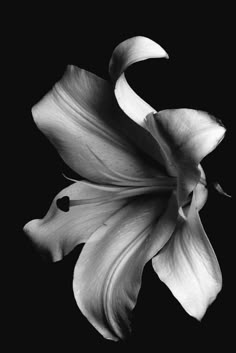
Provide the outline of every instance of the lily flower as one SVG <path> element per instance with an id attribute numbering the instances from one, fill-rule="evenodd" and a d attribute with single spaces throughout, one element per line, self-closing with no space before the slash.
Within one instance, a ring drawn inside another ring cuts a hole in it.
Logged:
<path id="1" fill-rule="evenodd" d="M 166 109 L 158 112 L 135 93 L 126 81 L 125 70 L 134 63 L 151 58 L 169 58 L 162 46 L 145 37 L 137 36 L 124 41 L 115 48 L 109 63 L 111 83 L 89 72 L 74 66 L 69 66 L 64 76 L 42 100 L 32 108 L 32 115 L 37 126 L 49 139 L 57 149 L 61 157 L 70 168 L 84 179 L 75 181 L 56 196 L 44 218 L 30 221 L 23 229 L 45 256 L 54 261 L 59 261 L 81 242 L 85 244 L 74 268 L 73 285 L 74 296 L 80 310 L 97 331 L 107 339 L 115 340 L 124 339 L 130 331 L 132 311 L 136 303 L 141 284 L 143 268 L 148 261 L 152 260 L 153 269 L 170 290 L 189 315 L 201 320 L 210 304 L 214 301 L 222 286 L 222 277 L 217 259 L 201 223 L 199 212 L 207 200 L 206 176 L 199 162 L 215 148 L 225 135 L 225 129 L 219 121 L 206 112 L 189 109 Z"/>

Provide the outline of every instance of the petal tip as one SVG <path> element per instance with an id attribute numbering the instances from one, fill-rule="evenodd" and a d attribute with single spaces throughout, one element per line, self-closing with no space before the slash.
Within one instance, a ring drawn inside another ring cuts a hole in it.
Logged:
<path id="1" fill-rule="evenodd" d="M 31 109 L 31 113 L 35 121 L 36 116 L 37 118 L 38 107 L 38 103 L 36 103 Z"/>
<path id="2" fill-rule="evenodd" d="M 137 62 L 153 58 L 164 58 L 168 59 L 170 57 L 167 53 L 159 44 L 152 40 L 144 36 L 136 36 L 127 39 L 122 42 L 116 46 L 114 50 L 111 58 L 109 64 L 109 70 L 111 78 L 115 81 L 119 78 L 124 71 L 131 65 Z"/>
<path id="3" fill-rule="evenodd" d="M 193 317 L 200 322 L 201 322 L 207 312 L 208 309 L 213 303 L 216 299 L 222 288 L 222 278 L 220 274 L 220 277 L 212 290 L 212 295 L 204 302 L 200 303 L 197 303 L 196 301 L 195 306 L 193 302 L 189 307 L 184 306 L 184 308 L 189 315 Z"/>
<path id="4" fill-rule="evenodd" d="M 74 73 L 77 71 L 78 67 L 72 64 L 68 64 L 66 67 L 65 73 L 73 74 Z"/>
<path id="5" fill-rule="evenodd" d="M 36 250 L 44 261 L 49 262 L 54 261 L 52 262 L 60 261 L 62 258 L 62 254 L 60 250 L 57 246 L 52 246 L 50 243 L 49 239 L 45 237 L 41 228 L 42 228 L 42 220 L 40 219 L 34 219 L 25 224 L 23 228 L 25 235 L 29 238 Z"/>
<path id="6" fill-rule="evenodd" d="M 34 227 L 35 229 L 35 225 L 37 228 L 37 225 L 39 221 L 40 220 L 32 220 L 30 221 L 24 225 L 23 230 L 25 234 L 31 238 L 32 238 L 34 232 L 33 231 Z"/>

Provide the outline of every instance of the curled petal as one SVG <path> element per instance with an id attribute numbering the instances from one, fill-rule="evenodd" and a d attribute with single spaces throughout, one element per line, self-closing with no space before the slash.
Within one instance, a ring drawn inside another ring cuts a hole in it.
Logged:
<path id="1" fill-rule="evenodd" d="M 146 127 L 155 138 L 159 145 L 166 162 L 166 166 L 170 174 L 178 176 L 178 197 L 179 205 L 182 206 L 186 201 L 189 195 L 193 190 L 198 182 L 200 181 L 202 170 L 199 164 L 202 159 L 213 150 L 214 150 L 224 137 L 225 129 L 216 119 L 205 112 L 189 109 L 175 109 L 171 110 L 164 110 L 154 114 L 149 114 L 146 119 Z"/>
<path id="2" fill-rule="evenodd" d="M 73 184 L 61 191 L 54 199 L 47 213 L 43 219 L 36 219 L 31 221 L 24 226 L 25 233 L 30 237 L 32 241 L 38 248 L 40 252 L 54 261 L 60 260 L 80 243 L 85 243 L 89 238 L 111 215 L 119 210 L 127 202 L 124 200 L 112 200 L 111 195 L 119 190 L 119 188 L 111 188 L 107 191 L 94 185 L 81 181 Z M 65 196 L 73 200 L 81 200 L 81 204 L 70 208 L 69 212 L 62 212 L 57 206 L 57 201 Z M 111 202 L 101 203 L 96 199 L 106 198 L 109 194 Z M 86 203 L 86 200 L 94 199 L 94 202 L 90 202 Z"/>
<path id="3" fill-rule="evenodd" d="M 152 58 L 168 58 L 168 55 L 161 46 L 148 38 L 142 36 L 138 36 L 126 40 L 116 47 L 112 55 L 109 65 L 110 74 L 115 83 L 115 95 L 118 103 L 121 108 L 129 117 L 142 126 L 146 115 L 154 111 L 154 109 L 137 95 L 131 88 L 127 82 L 124 72 L 128 67 L 134 63 Z"/>
<path id="4" fill-rule="evenodd" d="M 137 62 L 152 58 L 168 58 L 168 54 L 165 51 L 160 45 L 148 38 L 143 36 L 137 36 L 126 40 L 121 43 L 114 49 L 109 65 L 109 70 L 111 77 L 115 82 L 127 68 L 131 65 Z"/>
<path id="5" fill-rule="evenodd" d="M 34 119 L 39 128 L 50 140 L 54 144 L 64 161 L 76 172 L 84 178 L 97 183 L 123 185 L 134 184 L 144 178 L 152 178 L 157 172 L 154 167 L 150 166 L 137 150 L 134 144 L 130 142 L 124 132 L 120 130 L 119 122 L 116 118 L 118 108 L 115 101 L 112 87 L 106 81 L 91 73 L 73 66 L 70 66 L 61 81 L 56 84 L 53 90 L 46 95 L 32 110 Z"/>
<path id="6" fill-rule="evenodd" d="M 135 305 L 140 287 L 143 268 L 147 261 L 155 254 L 156 254 L 169 238 L 173 231 L 175 225 L 177 209 L 176 197 L 172 197 L 167 208 L 167 198 L 144 197 L 133 200 L 107 220 L 104 225 L 97 230 L 85 245 L 80 255 L 75 268 L 73 284 L 75 298 L 80 309 L 90 322 L 105 338 L 115 340 L 124 339 L 130 330 L 130 326 L 131 312 Z"/>
<path id="7" fill-rule="evenodd" d="M 192 316 L 200 320 L 205 313 L 207 308 L 215 299 L 222 286 L 222 278 L 220 268 L 214 252 L 202 226 L 195 203 L 195 193 L 186 219 L 180 218 L 175 230 L 169 241 L 156 257 L 152 258 L 153 266 L 160 279 L 166 284 L 176 298 L 187 312 Z"/>

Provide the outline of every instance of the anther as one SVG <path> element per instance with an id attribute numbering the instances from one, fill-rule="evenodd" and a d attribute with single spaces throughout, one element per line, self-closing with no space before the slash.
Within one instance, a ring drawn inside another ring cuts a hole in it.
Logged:
<path id="1" fill-rule="evenodd" d="M 64 212 L 68 212 L 70 208 L 70 198 L 67 196 L 65 196 L 61 198 L 56 200 L 56 204 L 58 208 L 59 209 Z"/>

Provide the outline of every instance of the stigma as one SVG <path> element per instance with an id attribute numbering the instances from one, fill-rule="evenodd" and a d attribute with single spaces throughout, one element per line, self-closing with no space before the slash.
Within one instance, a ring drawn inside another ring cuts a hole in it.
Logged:
<path id="1" fill-rule="evenodd" d="M 67 196 L 65 196 L 56 200 L 56 204 L 58 208 L 59 209 L 64 212 L 68 212 L 70 208 L 70 198 Z"/>

